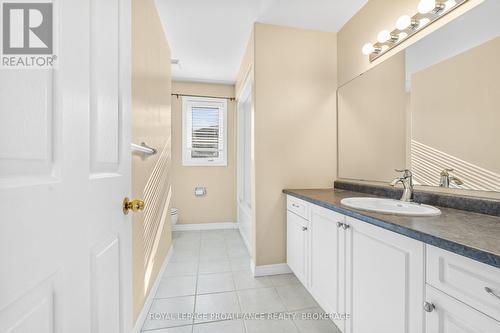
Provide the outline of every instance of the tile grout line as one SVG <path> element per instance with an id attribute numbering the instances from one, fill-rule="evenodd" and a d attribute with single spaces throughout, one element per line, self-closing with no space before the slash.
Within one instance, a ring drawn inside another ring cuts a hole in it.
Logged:
<path id="1" fill-rule="evenodd" d="M 241 303 L 239 297 L 239 291 L 237 287 L 236 282 L 234 275 L 234 272 L 230 258 L 229 259 L 231 271 L 231 275 L 233 282 L 236 298 L 240 312 L 240 315 L 244 314 L 243 313 L 243 308 L 241 305 Z M 247 329 L 245 321 L 241 319 L 238 320 L 242 323 L 244 332 L 247 333 L 248 333 L 248 329 Z M 226 251 L 227 252 L 229 258 L 228 248 L 227 239 L 225 239 Z"/>
<path id="2" fill-rule="evenodd" d="M 288 310 L 288 308 L 285 303 L 282 297 L 278 291 L 277 287 L 283 287 L 281 286 L 274 286 L 275 289 L 278 296 L 283 304 L 285 308 L 287 313 L 308 310 L 306 309 L 311 309 L 313 308 L 309 308 L 294 310 L 295 311 Z M 296 328 L 299 333 L 301 332 L 301 331 L 296 322 L 292 316 L 292 320 L 291 320 L 293 324 Z M 289 284 L 292 285 L 294 284 Z M 284 286 L 286 286 L 285 284 Z"/>
<path id="3" fill-rule="evenodd" d="M 195 318 L 196 312 L 196 308 L 198 293 L 198 289 L 199 269 L 200 263 L 201 247 L 201 232 L 198 247 L 198 259 L 197 264 L 196 279 L 195 290 L 194 301 L 193 316 L 191 329 L 191 333 L 194 333 Z"/>
<path id="4" fill-rule="evenodd" d="M 200 239 L 200 248 L 198 254 L 198 267 L 196 275 L 196 280 L 195 301 L 195 314 L 196 312 L 196 299 L 198 296 L 198 279 L 200 275 L 201 252 L 201 240 L 203 239 Z M 217 320 L 205 322 L 197 323 L 196 324 L 193 317 L 193 324 L 191 329 L 191 333 L 195 332 L 194 331 L 194 326 L 197 325 L 213 323 L 225 321 L 227 320 Z M 222 291 L 224 292 L 216 292 L 200 294 L 201 295 L 220 294 L 227 293 L 227 291 Z M 226 242 L 225 238 L 223 238 L 224 242 L 224 252 L 228 258 L 227 253 Z M 220 273 L 209 273 L 205 274 L 201 274 L 203 275 L 216 274 L 222 274 Z M 231 262 L 230 264 L 229 262 L 230 266 L 231 268 Z M 209 260 L 207 261 L 211 261 L 213 260 Z M 232 272 L 231 275 L 232 277 Z"/>
<path id="5" fill-rule="evenodd" d="M 235 292 L 239 309 L 242 314 L 243 311 L 239 297 L 240 291 L 263 289 L 268 289 L 272 288 L 278 295 L 278 297 L 285 310 L 284 312 L 298 312 L 316 308 L 317 307 L 311 307 L 290 311 L 287 307 L 277 288 L 282 286 L 295 285 L 294 283 L 280 285 L 276 285 L 271 279 L 271 286 L 250 288 L 246 288 L 239 290 L 236 286 L 235 273 L 246 270 L 240 269 L 234 271 L 229 254 L 228 239 L 224 237 L 225 254 L 230 266 L 230 271 L 226 272 L 216 272 L 201 274 L 202 275 L 220 274 L 227 273 L 231 273 L 231 276 L 234 287 L 234 291 L 224 291 L 205 293 L 200 295 L 223 294 L 224 293 Z M 197 261 L 195 293 L 194 308 L 196 312 L 196 300 L 199 295 L 198 291 L 199 286 L 198 281 L 200 274 L 201 254 L 201 248 L 202 234 L 200 233 L 198 253 Z M 229 320 L 218 320 L 206 322 L 195 323 L 194 317 L 191 326 L 191 332 L 194 332 L 195 325 L 213 323 L 227 321 Z M 243 327 L 245 332 L 249 332 L 245 321 L 241 319 L 237 321 L 243 321 Z M 300 332 L 295 320 L 291 320 L 295 328 Z M 181 296 L 169 297 L 170 298 L 183 297 L 190 296 L 188 295 Z M 188 326 L 189 325 L 171 326 L 174 327 L 179 327 Z M 184 276 L 193 276 L 191 275 L 181 275 Z M 210 260 L 213 261 L 220 261 L 218 260 Z"/>

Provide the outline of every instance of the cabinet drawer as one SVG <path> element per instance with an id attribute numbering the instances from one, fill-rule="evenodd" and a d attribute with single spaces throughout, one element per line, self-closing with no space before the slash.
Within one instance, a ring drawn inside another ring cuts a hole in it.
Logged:
<path id="1" fill-rule="evenodd" d="M 310 205 L 306 202 L 304 201 L 291 196 L 287 196 L 287 209 L 292 212 L 296 214 L 309 221 L 310 219 Z"/>
<path id="2" fill-rule="evenodd" d="M 426 277 L 427 283 L 478 310 L 500 321 L 500 269 L 480 263 L 471 259 L 428 245 L 427 246 L 427 260 Z"/>
<path id="3" fill-rule="evenodd" d="M 427 285 L 426 288 L 426 301 L 436 307 L 430 312 L 426 312 L 426 333 L 453 333 L 464 332 L 477 333 L 500 332 L 500 322 L 497 321 L 486 315 L 432 287 Z"/>

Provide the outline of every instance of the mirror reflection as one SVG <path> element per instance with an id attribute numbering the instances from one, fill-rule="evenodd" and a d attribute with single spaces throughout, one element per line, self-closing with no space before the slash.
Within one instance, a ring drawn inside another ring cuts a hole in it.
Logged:
<path id="1" fill-rule="evenodd" d="M 338 89 L 339 116 L 338 123 L 339 147 L 339 178 L 388 182 L 398 174 L 393 169 L 410 168 L 416 185 L 435 186 L 469 190 L 500 191 L 500 60 L 500 21 L 497 16 L 500 11 L 500 1 L 488 0 L 394 56 Z"/>

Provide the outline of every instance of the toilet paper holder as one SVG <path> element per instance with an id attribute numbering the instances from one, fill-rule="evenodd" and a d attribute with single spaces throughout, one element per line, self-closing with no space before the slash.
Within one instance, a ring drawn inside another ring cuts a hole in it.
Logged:
<path id="1" fill-rule="evenodd" d="M 206 187 L 201 187 L 202 186 L 198 187 L 195 187 L 195 188 L 194 192 L 196 197 L 201 197 L 205 196 L 207 192 Z"/>

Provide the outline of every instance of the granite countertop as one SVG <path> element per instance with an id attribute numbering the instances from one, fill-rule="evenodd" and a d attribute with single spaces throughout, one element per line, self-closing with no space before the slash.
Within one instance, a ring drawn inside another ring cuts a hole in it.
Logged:
<path id="1" fill-rule="evenodd" d="M 346 207 L 340 204 L 342 199 L 352 197 L 377 197 L 369 194 L 338 189 L 287 189 L 282 192 L 303 200 L 340 213 L 429 244 L 470 258 L 489 265 L 500 268 L 500 217 L 459 210 L 450 208 L 439 207 L 442 213 L 440 216 L 430 217 L 413 217 L 367 212 Z"/>

